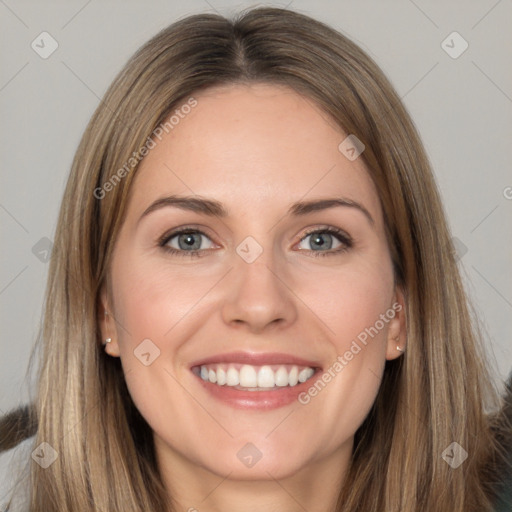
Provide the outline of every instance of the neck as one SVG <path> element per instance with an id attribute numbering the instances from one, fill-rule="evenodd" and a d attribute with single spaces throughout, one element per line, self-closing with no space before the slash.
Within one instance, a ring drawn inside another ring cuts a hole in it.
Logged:
<path id="1" fill-rule="evenodd" d="M 222 475 L 194 463 L 166 446 L 161 446 L 162 440 L 155 440 L 158 462 L 163 481 L 178 511 L 197 512 L 224 512 L 228 510 L 232 512 L 296 512 L 300 510 L 311 512 L 335 512 L 338 496 L 349 465 L 352 449 L 352 440 L 343 445 L 337 452 L 308 464 L 290 475 L 273 475 L 271 471 L 265 471 L 261 477 L 253 480 L 245 479 L 237 479 L 233 472 Z"/>

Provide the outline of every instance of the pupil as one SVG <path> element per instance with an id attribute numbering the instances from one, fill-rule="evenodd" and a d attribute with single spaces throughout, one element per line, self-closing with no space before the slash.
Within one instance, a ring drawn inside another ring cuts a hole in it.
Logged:
<path id="1" fill-rule="evenodd" d="M 332 240 L 331 239 L 331 243 L 326 242 L 324 238 L 326 236 L 331 236 L 327 234 L 316 234 L 312 240 L 313 241 L 313 245 L 315 245 L 320 248 L 326 247 L 326 248 L 330 249 L 332 244 Z"/>
<path id="2" fill-rule="evenodd" d="M 200 237 L 198 241 L 194 241 L 194 238 L 196 235 L 189 233 L 188 234 L 184 234 L 180 236 L 179 241 L 180 248 L 188 248 L 199 249 L 201 243 L 200 239 Z"/>

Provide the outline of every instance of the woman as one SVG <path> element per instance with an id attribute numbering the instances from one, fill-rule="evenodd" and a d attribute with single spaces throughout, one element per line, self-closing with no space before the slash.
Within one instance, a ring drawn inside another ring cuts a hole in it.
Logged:
<path id="1" fill-rule="evenodd" d="M 148 510 L 477 511 L 493 510 L 506 431 L 499 413 L 491 418 L 483 411 L 499 407 L 464 295 L 437 189 L 418 135 L 398 96 L 375 64 L 356 45 L 323 24 L 290 11 L 262 7 L 248 12 L 233 22 L 214 15 L 191 16 L 162 31 L 139 50 L 112 84 L 89 124 L 77 152 L 61 208 L 49 278 L 38 393 L 33 407 L 3 420 L 16 440 L 6 439 L 5 447 L 33 433 L 29 510 Z"/>

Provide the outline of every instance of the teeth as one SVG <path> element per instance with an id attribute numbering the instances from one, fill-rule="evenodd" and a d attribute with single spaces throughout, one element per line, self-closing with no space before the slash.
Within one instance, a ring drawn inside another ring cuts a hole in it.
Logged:
<path id="1" fill-rule="evenodd" d="M 225 385 L 227 382 L 227 375 L 224 369 L 219 367 L 216 372 L 217 384 L 221 385 Z"/>
<path id="2" fill-rule="evenodd" d="M 257 387 L 257 376 L 255 368 L 253 366 L 243 365 L 239 373 L 240 386 L 245 387 Z M 211 380 L 210 378 L 210 382 L 212 382 Z"/>
<path id="3" fill-rule="evenodd" d="M 310 373 L 308 368 L 303 368 L 298 374 L 298 381 L 301 383 L 305 382 L 307 379 L 311 377 Z"/>
<path id="4" fill-rule="evenodd" d="M 275 373 L 275 382 L 276 386 L 280 386 L 281 387 L 289 385 L 288 380 L 288 372 L 285 367 L 281 366 L 280 366 L 278 370 Z"/>
<path id="5" fill-rule="evenodd" d="M 289 378 L 289 384 L 290 386 L 294 386 L 297 385 L 298 381 L 298 368 L 295 366 L 293 366 L 289 373 L 288 380 Z"/>
<path id="6" fill-rule="evenodd" d="M 275 384 L 275 380 L 274 373 L 270 366 L 262 366 L 259 370 L 257 376 L 257 386 L 261 388 L 272 388 Z"/>
<path id="7" fill-rule="evenodd" d="M 315 372 L 313 368 L 307 367 L 298 367 L 294 365 L 284 366 L 285 365 L 275 366 L 265 365 L 260 367 L 249 365 L 216 364 L 212 365 L 204 365 L 200 367 L 200 377 L 204 380 L 221 386 L 226 385 L 230 387 L 238 387 L 247 388 L 252 391 L 268 389 L 279 387 L 294 386 L 307 380 L 312 377 Z"/>
<path id="8" fill-rule="evenodd" d="M 239 373 L 235 368 L 231 367 L 230 367 L 227 372 L 227 377 L 226 384 L 229 386 L 235 386 L 239 385 L 240 380 L 239 379 Z M 201 377 L 203 374 L 203 370 L 202 372 L 203 367 L 201 367 Z M 202 380 L 208 380 L 206 379 L 202 378 L 204 379 Z"/>

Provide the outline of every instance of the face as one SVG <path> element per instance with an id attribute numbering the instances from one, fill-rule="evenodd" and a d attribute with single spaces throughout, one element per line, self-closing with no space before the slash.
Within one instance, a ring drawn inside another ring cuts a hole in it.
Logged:
<path id="1" fill-rule="evenodd" d="M 198 102 L 144 158 L 132 185 L 126 216 L 115 245 L 107 287 L 102 292 L 102 305 L 110 314 L 102 324 L 103 336 L 113 338 L 106 348 L 111 357 L 120 357 L 131 397 L 153 431 L 159 460 L 181 467 L 195 467 L 204 472 L 241 479 L 284 478 L 330 462 L 338 463 L 350 454 L 354 434 L 369 411 L 378 391 L 385 361 L 400 356 L 397 346 L 404 345 L 404 323 L 401 292 L 396 290 L 379 197 L 361 158 L 349 159 L 337 148 L 347 136 L 310 100 L 285 87 L 263 84 L 221 86 L 193 96 Z"/>

